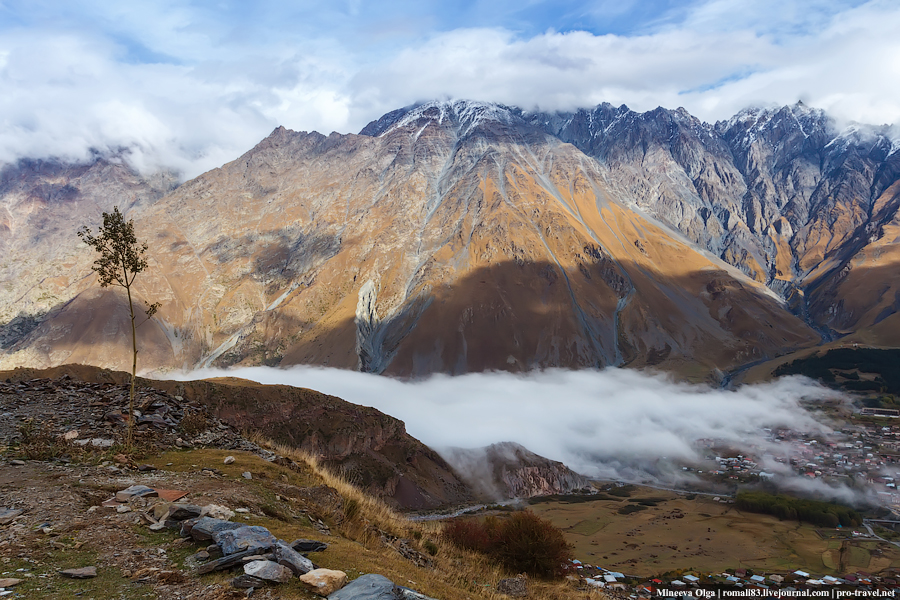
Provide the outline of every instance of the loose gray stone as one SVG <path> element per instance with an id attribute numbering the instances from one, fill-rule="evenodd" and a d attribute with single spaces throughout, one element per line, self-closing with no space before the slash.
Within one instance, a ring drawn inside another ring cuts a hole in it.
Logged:
<path id="1" fill-rule="evenodd" d="M 192 537 L 193 528 L 196 523 L 200 521 L 200 518 L 195 518 L 191 519 L 187 519 L 180 522 L 179 532 L 181 537 Z M 165 510 L 164 517 L 167 517 L 169 511 Z M 195 541 L 200 541 L 199 539 L 195 539 Z"/>
<path id="2" fill-rule="evenodd" d="M 169 518 L 178 521 L 182 521 L 187 519 L 199 517 L 202 512 L 202 508 L 193 504 L 181 503 L 171 504 L 169 508 Z"/>
<path id="3" fill-rule="evenodd" d="M 227 456 L 223 461 L 223 463 L 227 465 L 235 462 L 235 458 L 232 456 Z"/>
<path id="4" fill-rule="evenodd" d="M 267 582 L 265 580 L 245 574 L 241 574 L 233 579 L 231 582 L 232 587 L 243 589 L 251 589 L 264 586 Z"/>
<path id="5" fill-rule="evenodd" d="M 366 574 L 349 583 L 341 589 L 329 595 L 327 600 L 401 600 L 402 596 L 398 587 L 390 580 L 382 575 L 374 574 Z"/>
<path id="6" fill-rule="evenodd" d="M 304 557 L 290 546 L 280 540 L 275 543 L 274 553 L 275 561 L 279 564 L 287 567 L 296 575 L 302 575 L 314 569 L 315 565 L 308 559 Z"/>
<path id="7" fill-rule="evenodd" d="M 242 475 L 245 479 L 252 479 L 252 475 L 251 472 L 247 471 L 249 472 L 243 472 Z"/>
<path id="8" fill-rule="evenodd" d="M 79 579 L 83 579 L 92 578 L 97 576 L 97 570 L 95 566 L 90 566 L 88 567 L 70 569 L 59 571 L 60 575 L 70 578 Z"/>
<path id="9" fill-rule="evenodd" d="M 225 570 L 243 564 L 243 558 L 255 554 L 255 550 L 248 550 L 217 559 L 204 564 L 197 569 L 197 574 L 201 575 L 209 572 Z"/>
<path id="10" fill-rule="evenodd" d="M 6 525 L 10 523 L 25 512 L 21 509 L 0 509 L 0 525 Z"/>
<path id="11" fill-rule="evenodd" d="M 274 561 L 274 554 L 270 553 L 266 553 L 264 554 L 256 554 L 246 557 L 242 559 L 244 563 L 256 561 L 260 561 L 269 560 Z"/>
<path id="12" fill-rule="evenodd" d="M 511 578 L 501 579 L 498 583 L 497 588 L 498 592 L 505 594 L 512 597 L 522 597 L 527 596 L 527 580 L 523 577 L 515 577 Z"/>
<path id="13" fill-rule="evenodd" d="M 203 517 L 190 524 L 190 528 L 188 531 L 189 535 L 196 541 L 203 541 L 212 540 L 215 534 L 224 531 L 244 527 L 245 525 L 211 517 Z M 185 525 L 191 521 L 187 520 L 181 523 L 184 531 Z"/>
<path id="14" fill-rule="evenodd" d="M 9 464 L 13 466 L 24 466 L 25 462 L 21 460 L 16 459 L 12 460 L 11 460 Z"/>
<path id="15" fill-rule="evenodd" d="M 399 586 L 398 585 L 398 589 L 401 595 L 400 597 L 404 600 L 436 600 L 432 598 L 420 593 L 405 587 Z"/>
<path id="16" fill-rule="evenodd" d="M 328 548 L 328 544 L 318 541 L 306 539 L 298 539 L 291 542 L 290 546 L 297 552 L 303 553 L 312 552 L 320 552 L 325 550 Z"/>
<path id="17" fill-rule="evenodd" d="M 262 553 L 267 552 L 275 546 L 276 538 L 265 527 L 244 525 L 238 528 L 215 532 L 212 536 L 213 541 L 220 546 L 224 555 L 228 555 L 246 550 L 252 550 Z"/>
<path id="18" fill-rule="evenodd" d="M 116 493 L 116 499 L 120 502 L 126 502 L 133 497 L 153 496 L 157 495 L 156 490 L 144 485 L 134 485 Z"/>
<path id="19" fill-rule="evenodd" d="M 264 560 L 249 562 L 244 565 L 244 570 L 245 574 L 265 580 L 280 583 L 287 583 L 293 576 L 292 571 L 288 568 L 272 561 Z"/>

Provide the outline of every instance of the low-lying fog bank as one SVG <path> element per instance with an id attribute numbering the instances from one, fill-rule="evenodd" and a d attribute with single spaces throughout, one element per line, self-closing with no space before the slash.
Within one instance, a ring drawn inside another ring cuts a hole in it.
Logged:
<path id="1" fill-rule="evenodd" d="M 756 456 L 765 470 L 776 475 L 782 486 L 851 501 L 859 492 L 794 475 L 789 465 L 776 462 L 770 457 L 791 455 L 784 442 L 776 442 L 765 429 L 787 428 L 797 432 L 828 433 L 832 430 L 821 414 L 804 409 L 803 403 L 843 400 L 839 394 L 803 377 L 786 377 L 767 384 L 746 385 L 732 391 L 674 382 L 666 376 L 625 369 L 571 371 L 553 370 L 524 374 L 482 373 L 453 377 L 437 375 L 422 381 L 410 382 L 345 370 L 301 366 L 285 369 L 258 367 L 223 370 L 205 369 L 179 375 L 180 380 L 233 375 L 266 384 L 282 384 L 310 388 L 362 405 L 374 407 L 404 421 L 410 434 L 442 453 L 452 464 L 454 453 L 445 450 L 454 447 L 473 448 L 506 441 L 515 442 L 544 457 L 563 462 L 576 471 L 593 478 L 653 484 L 665 487 L 689 485 L 695 475 L 682 469 L 682 465 L 701 462 L 710 440 Z"/>

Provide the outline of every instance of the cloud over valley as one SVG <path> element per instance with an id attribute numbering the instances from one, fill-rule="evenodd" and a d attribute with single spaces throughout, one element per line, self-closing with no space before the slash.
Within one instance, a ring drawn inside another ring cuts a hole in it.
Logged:
<path id="1" fill-rule="evenodd" d="M 793 471 L 787 464 L 775 462 L 774 456 L 790 457 L 793 448 L 786 442 L 775 442 L 767 429 L 784 428 L 814 436 L 831 434 L 833 428 L 820 411 L 808 410 L 819 403 L 843 403 L 841 396 L 802 377 L 787 377 L 770 383 L 743 386 L 733 391 L 675 382 L 663 375 L 617 368 L 578 371 L 550 370 L 519 375 L 506 373 L 481 373 L 452 377 L 440 375 L 419 381 L 405 381 L 350 371 L 311 367 L 280 369 L 253 367 L 225 371 L 203 370 L 183 374 L 180 378 L 191 379 L 218 376 L 236 376 L 268 384 L 285 384 L 318 390 L 360 405 L 372 406 L 405 422 L 409 433 L 453 460 L 452 448 L 477 448 L 500 442 L 515 442 L 544 457 L 563 462 L 576 471 L 593 478 L 649 483 L 663 486 L 678 485 L 695 476 L 682 470 L 682 465 L 701 464 L 712 446 L 737 450 L 756 457 L 766 469 L 791 479 Z M 820 482 L 790 484 L 796 489 L 850 499 L 854 493 L 842 488 L 834 488 Z"/>

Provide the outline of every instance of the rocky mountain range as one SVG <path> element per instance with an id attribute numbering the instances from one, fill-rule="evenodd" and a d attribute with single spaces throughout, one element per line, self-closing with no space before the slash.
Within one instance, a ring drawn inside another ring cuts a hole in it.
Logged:
<path id="1" fill-rule="evenodd" d="M 130 366 L 127 309 L 121 294 L 98 287 L 90 267 L 94 255 L 74 234 L 81 224 L 96 226 L 101 212 L 120 205 L 149 246 L 150 269 L 137 279 L 139 299 L 163 304 L 152 321 L 139 326 L 140 364 L 145 371 L 205 366 L 318 364 L 402 376 L 551 367 L 654 366 L 701 378 L 841 336 L 865 343 L 896 345 L 900 337 L 900 283 L 892 264 L 900 234 L 900 134 L 891 126 L 839 126 L 823 112 L 803 105 L 747 110 L 724 122 L 705 124 L 681 109 L 640 113 L 606 104 L 572 113 L 537 113 L 489 103 L 448 100 L 392 111 L 354 135 L 295 132 L 279 128 L 237 160 L 179 185 L 173 173 L 137 174 L 119 157 L 100 157 L 86 165 L 70 165 L 51 160 L 27 160 L 0 168 L 0 367 L 47 366 L 74 362 L 119 368 Z"/>

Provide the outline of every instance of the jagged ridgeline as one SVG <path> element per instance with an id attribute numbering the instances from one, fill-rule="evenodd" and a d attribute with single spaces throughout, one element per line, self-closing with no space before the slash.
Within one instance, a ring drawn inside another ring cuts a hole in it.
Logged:
<path id="1" fill-rule="evenodd" d="M 102 212 L 119 203 L 150 245 L 150 268 L 138 283 L 137 296 L 163 302 L 155 318 L 141 329 L 141 364 L 149 368 L 315 364 L 397 375 L 616 365 L 655 366 L 700 378 L 846 335 L 863 344 L 896 345 L 900 338 L 900 272 L 890 266 L 897 260 L 900 157 L 897 129 L 857 125 L 840 129 L 825 113 L 799 104 L 774 110 L 751 109 L 717 124 L 703 123 L 681 109 L 640 113 L 606 104 L 572 113 L 537 113 L 489 103 L 454 101 L 423 104 L 391 112 L 354 135 L 295 132 L 279 128 L 240 158 L 176 187 L 171 174 L 139 175 L 115 156 L 80 165 L 25 160 L 0 172 L 0 237 L 4 266 L 0 273 L 0 366 L 47 366 L 69 362 L 124 368 L 127 312 L 122 298 L 90 278 L 90 252 L 73 236 L 78 224 L 94 225 Z"/>

